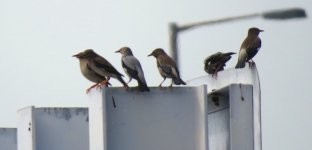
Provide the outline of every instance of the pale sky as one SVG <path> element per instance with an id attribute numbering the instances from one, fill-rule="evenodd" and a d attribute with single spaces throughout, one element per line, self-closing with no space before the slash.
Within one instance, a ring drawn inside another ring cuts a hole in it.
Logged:
<path id="1" fill-rule="evenodd" d="M 257 27 L 264 30 L 260 35 L 262 42 L 262 48 L 254 59 L 257 65 L 261 81 L 262 99 L 263 150 L 284 150 L 307 149 L 311 148 L 312 131 L 311 108 L 312 102 L 310 98 L 312 80 L 310 79 L 312 75 L 309 63 L 311 52 L 312 21 L 310 17 L 312 6 L 311 0 L 292 1 L 294 0 L 274 1 L 270 0 L 254 1 L 246 0 L 232 1 L 220 0 L 216 1 L 206 0 L 159 0 L 155 1 L 137 0 L 116 0 L 112 1 L 94 0 L 30 0 L 26 1 L 8 0 L 0 0 L 0 66 L 1 70 L 0 87 L 0 127 L 17 127 L 16 111 L 21 108 L 32 105 L 39 107 L 50 107 L 54 106 L 69 107 L 77 106 L 88 107 L 88 97 L 84 90 L 93 84 L 84 78 L 80 73 L 78 60 L 71 56 L 90 47 L 112 63 L 124 75 L 120 61 L 121 55 L 113 53 L 124 45 L 132 48 L 134 54 L 141 62 L 149 86 L 157 86 L 162 80 L 155 65 L 155 59 L 146 56 L 154 49 L 159 47 L 163 48 L 169 53 L 168 23 L 173 22 L 181 24 L 199 21 L 285 8 L 298 7 L 305 8 L 309 17 L 305 19 L 295 19 L 286 21 L 266 20 L 259 18 L 204 27 L 180 33 L 180 70 L 183 80 L 189 80 L 206 74 L 203 69 L 203 60 L 209 55 L 218 51 L 232 51 L 237 52 L 250 27 Z M 234 67 L 238 56 L 234 56 L 226 67 Z M 117 81 L 111 81 L 116 86 L 121 86 Z M 134 80 L 130 86 L 137 85 Z M 169 86 L 169 81 L 164 84 Z"/>

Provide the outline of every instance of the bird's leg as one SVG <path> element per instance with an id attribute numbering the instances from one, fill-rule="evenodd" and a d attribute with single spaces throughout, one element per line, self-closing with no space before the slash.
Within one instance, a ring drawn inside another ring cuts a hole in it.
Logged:
<path id="1" fill-rule="evenodd" d="M 164 77 L 164 80 L 160 83 L 159 87 L 162 88 L 162 84 L 166 79 L 166 77 Z"/>
<path id="2" fill-rule="evenodd" d="M 171 83 L 169 87 L 170 88 L 172 88 L 173 84 L 173 80 L 172 78 Z"/>
<path id="3" fill-rule="evenodd" d="M 212 76 L 215 76 L 215 79 L 217 79 L 217 74 L 221 67 L 224 67 L 220 65 L 216 68 L 216 69 Z"/>
<path id="4" fill-rule="evenodd" d="M 249 66 L 250 68 L 254 66 L 255 62 L 251 59 L 248 63 L 249 63 Z"/>
<path id="5" fill-rule="evenodd" d="M 88 94 L 92 88 L 96 87 L 96 85 L 97 87 L 99 83 L 97 83 L 93 85 L 86 90 L 87 95 Z"/>
<path id="6" fill-rule="evenodd" d="M 107 88 L 109 84 L 109 81 L 110 77 L 106 77 L 108 78 L 104 80 L 97 85 L 97 90 L 99 87 L 100 89 L 102 85 L 105 85 Z"/>
<path id="7" fill-rule="evenodd" d="M 129 86 L 126 84 L 123 86 L 127 89 L 129 89 Z"/>
<path id="8" fill-rule="evenodd" d="M 217 75 L 218 71 L 216 71 L 212 74 L 212 78 L 213 76 L 216 80 L 217 79 Z"/>

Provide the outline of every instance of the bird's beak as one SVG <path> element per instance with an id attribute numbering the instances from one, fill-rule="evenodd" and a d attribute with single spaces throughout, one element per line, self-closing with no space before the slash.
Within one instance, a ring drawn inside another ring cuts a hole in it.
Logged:
<path id="1" fill-rule="evenodd" d="M 153 56 L 153 53 L 152 53 L 148 55 L 148 57 L 151 56 Z"/>
<path id="2" fill-rule="evenodd" d="M 116 50 L 118 51 L 115 51 L 115 53 L 120 53 L 120 50 Z"/>
<path id="3" fill-rule="evenodd" d="M 79 53 L 72 56 L 73 57 L 79 58 L 81 55 L 81 53 Z"/>
<path id="4" fill-rule="evenodd" d="M 231 55 L 236 54 L 235 52 L 230 52 Z"/>
<path id="5" fill-rule="evenodd" d="M 259 30 L 259 32 L 264 32 L 264 30 Z"/>

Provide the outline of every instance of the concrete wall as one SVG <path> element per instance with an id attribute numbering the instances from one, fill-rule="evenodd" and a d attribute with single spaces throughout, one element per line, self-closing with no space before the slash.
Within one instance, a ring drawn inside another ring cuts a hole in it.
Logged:
<path id="1" fill-rule="evenodd" d="M 207 129 L 207 95 L 205 86 L 193 87 L 155 88 L 151 88 L 151 91 L 142 93 L 134 90 L 126 90 L 123 88 L 105 88 L 102 93 L 95 91 L 91 92 L 90 107 L 90 150 L 191 150 L 208 150 Z"/>
<path id="2" fill-rule="evenodd" d="M 18 149 L 21 150 L 87 150 L 89 147 L 89 141 L 88 108 L 42 108 L 28 107 L 18 111 Z"/>
<path id="3" fill-rule="evenodd" d="M 0 150 L 17 150 L 17 129 L 15 128 L 0 128 Z"/>

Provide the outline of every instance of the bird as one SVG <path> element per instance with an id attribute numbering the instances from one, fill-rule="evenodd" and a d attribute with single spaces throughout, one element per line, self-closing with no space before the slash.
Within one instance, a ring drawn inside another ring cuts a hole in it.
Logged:
<path id="1" fill-rule="evenodd" d="M 92 88 L 96 87 L 100 87 L 103 85 L 107 86 L 110 85 L 109 81 L 111 77 L 115 78 L 121 82 L 124 86 L 126 88 L 128 88 L 128 86 L 124 80 L 122 78 L 123 75 L 120 73 L 103 57 L 94 52 L 93 49 L 88 49 L 84 51 L 72 56 L 78 58 L 80 63 L 80 69 L 83 76 L 92 82 L 96 83 L 86 90 L 87 94 Z"/>
<path id="2" fill-rule="evenodd" d="M 248 34 L 246 38 L 245 39 L 242 44 L 239 52 L 238 61 L 235 67 L 236 68 L 244 68 L 245 66 L 245 62 L 249 62 L 250 59 L 251 61 L 251 65 L 255 64 L 254 63 L 254 61 L 252 59 L 257 53 L 259 50 L 261 46 L 261 40 L 258 36 L 260 32 L 263 32 L 263 30 L 261 30 L 255 27 L 253 27 L 248 30 Z"/>
<path id="3" fill-rule="evenodd" d="M 125 72 L 129 78 L 129 81 L 126 83 L 129 84 L 133 77 L 138 83 L 138 87 L 142 92 L 146 91 L 150 91 L 146 83 L 145 76 L 144 78 L 144 73 L 142 69 L 141 65 L 137 58 L 133 56 L 132 50 L 128 47 L 123 47 L 121 48 L 114 53 L 121 53 L 122 57 L 121 60 L 122 66 Z"/>
<path id="4" fill-rule="evenodd" d="M 212 78 L 213 76 L 217 77 L 217 72 L 224 70 L 225 65 L 226 67 L 226 62 L 230 60 L 232 55 L 237 53 L 231 52 L 226 53 L 218 52 L 214 54 L 207 57 L 204 61 L 204 69 L 208 74 L 212 74 Z"/>
<path id="5" fill-rule="evenodd" d="M 186 85 L 186 84 L 180 77 L 179 71 L 176 65 L 176 63 L 172 58 L 167 55 L 165 51 L 161 48 L 156 48 L 156 49 L 152 51 L 152 53 L 147 56 L 154 56 L 156 59 L 158 69 L 160 74 L 164 79 L 160 84 L 159 87 L 162 87 L 162 83 L 167 79 L 165 78 L 172 78 L 172 81 L 169 87 L 173 87 L 172 86 L 173 83 L 177 85 Z"/>

